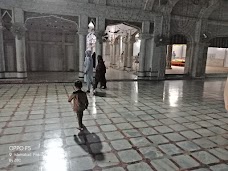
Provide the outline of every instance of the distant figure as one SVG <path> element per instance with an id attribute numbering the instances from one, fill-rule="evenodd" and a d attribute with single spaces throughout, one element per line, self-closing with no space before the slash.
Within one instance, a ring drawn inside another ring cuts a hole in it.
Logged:
<path id="1" fill-rule="evenodd" d="M 93 63 L 93 68 L 97 67 L 96 66 L 96 53 L 94 51 L 92 55 Z"/>
<path id="2" fill-rule="evenodd" d="M 82 82 L 78 80 L 75 83 L 76 92 L 75 90 L 70 97 L 69 96 L 68 102 L 71 102 L 73 99 L 73 111 L 77 113 L 77 116 L 79 125 L 79 129 L 82 130 L 83 130 L 82 117 L 83 119 L 83 111 L 88 108 L 88 100 L 87 96 L 85 92 L 81 90 L 82 86 Z"/>
<path id="3" fill-rule="evenodd" d="M 172 53 L 173 59 L 177 58 L 176 57 L 176 54 L 174 50 Z"/>
<path id="4" fill-rule="evenodd" d="M 85 70 L 84 68 L 84 73 L 86 77 L 87 89 L 87 93 L 90 93 L 91 84 L 93 83 L 93 60 L 91 56 L 91 52 L 92 51 L 89 50 L 85 51 L 86 56 L 85 59 L 84 64 Z"/>
<path id="5" fill-rule="evenodd" d="M 124 50 L 121 54 L 121 62 L 123 62 L 124 56 Z"/>
<path id="6" fill-rule="evenodd" d="M 102 89 L 106 89 L 107 88 L 106 85 L 106 80 L 105 75 L 106 71 L 106 67 L 103 60 L 101 55 L 98 55 L 98 64 L 96 68 L 95 81 L 93 88 L 93 93 L 96 93 L 96 89 L 99 82 L 100 82 L 100 86 Z"/>

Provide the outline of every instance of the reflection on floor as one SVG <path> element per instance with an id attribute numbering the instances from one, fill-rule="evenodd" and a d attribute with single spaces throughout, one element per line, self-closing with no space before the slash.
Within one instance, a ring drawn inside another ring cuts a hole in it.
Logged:
<path id="1" fill-rule="evenodd" d="M 29 72 L 28 74 L 28 78 L 27 82 L 74 82 L 78 77 L 78 73 L 76 72 Z M 137 80 L 137 76 L 131 72 L 116 70 L 117 69 L 108 68 L 107 71 L 106 76 L 107 80 Z"/>
<path id="2" fill-rule="evenodd" d="M 228 75 L 228 68 L 222 67 L 224 68 L 218 67 L 213 67 L 207 66 L 206 69 L 206 74 L 211 74 L 216 73 L 214 74 L 223 73 L 227 73 Z M 172 66 L 172 69 L 166 69 L 166 74 L 184 74 L 184 67 L 176 66 Z"/>
<path id="3" fill-rule="evenodd" d="M 98 96 L 87 95 L 90 103 L 89 109 L 85 111 L 83 120 L 86 130 L 79 133 L 76 116 L 67 100 L 68 96 L 73 90 L 72 84 L 68 83 L 48 84 L 0 85 L 0 128 L 1 133 L 0 142 L 0 170 L 7 171 L 74 171 L 78 170 L 131 171 L 173 171 L 184 170 L 205 171 L 210 170 L 215 171 L 228 170 L 228 114 L 224 109 L 223 96 L 224 80 L 212 81 L 188 81 L 140 82 L 108 82 L 108 90 L 98 90 Z"/>

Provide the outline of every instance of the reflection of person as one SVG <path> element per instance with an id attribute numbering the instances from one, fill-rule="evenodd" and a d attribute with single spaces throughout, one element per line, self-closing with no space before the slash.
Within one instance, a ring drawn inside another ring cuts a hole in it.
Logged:
<path id="1" fill-rule="evenodd" d="M 68 102 L 71 102 L 73 99 L 73 109 L 75 113 L 76 111 L 79 125 L 79 129 L 82 130 L 83 130 L 82 117 L 83 119 L 83 112 L 86 108 L 87 110 L 88 105 L 88 101 L 87 96 L 85 92 L 81 90 L 82 86 L 82 82 L 78 80 L 78 81 L 75 82 L 75 85 L 76 91 L 74 91 L 70 97 L 69 96 Z"/>
<path id="2" fill-rule="evenodd" d="M 84 65 L 85 69 L 84 72 L 86 77 L 87 89 L 87 93 L 90 93 L 91 84 L 93 83 L 93 60 L 91 56 L 91 52 L 92 51 L 88 50 L 86 51 L 85 52 L 86 56 L 85 58 Z"/>
<path id="3" fill-rule="evenodd" d="M 101 55 L 98 55 L 98 64 L 96 68 L 95 81 L 95 83 L 93 89 L 94 89 L 93 93 L 95 93 L 98 83 L 100 82 L 101 86 L 101 88 L 105 89 L 106 87 L 106 77 L 105 79 L 106 68 L 103 60 Z"/>
<path id="4" fill-rule="evenodd" d="M 228 112 L 228 76 L 227 79 L 225 86 L 224 93 L 224 98 L 225 108 Z"/>

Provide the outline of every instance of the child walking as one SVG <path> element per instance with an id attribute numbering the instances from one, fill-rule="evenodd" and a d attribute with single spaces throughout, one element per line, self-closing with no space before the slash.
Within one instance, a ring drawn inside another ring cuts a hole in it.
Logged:
<path id="1" fill-rule="evenodd" d="M 75 83 L 76 92 L 75 90 L 70 97 L 69 96 L 68 102 L 71 102 L 73 99 L 73 111 L 77 113 L 77 115 L 79 126 L 79 128 L 82 132 L 83 128 L 82 120 L 83 116 L 83 112 L 86 108 L 87 109 L 89 102 L 88 104 L 88 99 L 86 94 L 85 92 L 81 90 L 82 86 L 82 82 L 78 80 Z"/>

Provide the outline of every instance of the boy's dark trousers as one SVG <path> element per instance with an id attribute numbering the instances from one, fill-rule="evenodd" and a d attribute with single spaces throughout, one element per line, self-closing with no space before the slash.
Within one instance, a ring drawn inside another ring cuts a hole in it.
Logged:
<path id="1" fill-rule="evenodd" d="M 78 111 L 77 113 L 78 123 L 80 128 L 83 128 L 82 120 L 83 116 L 83 111 Z"/>

